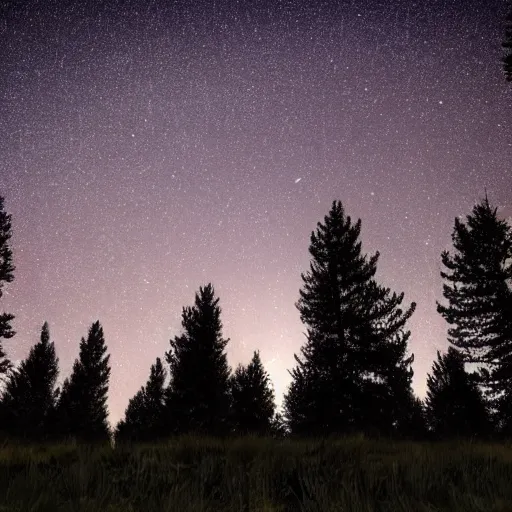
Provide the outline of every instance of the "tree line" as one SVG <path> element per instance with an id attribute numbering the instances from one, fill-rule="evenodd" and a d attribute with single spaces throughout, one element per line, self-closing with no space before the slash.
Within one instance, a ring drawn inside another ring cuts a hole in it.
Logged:
<path id="1" fill-rule="evenodd" d="M 182 333 L 173 337 L 163 362 L 159 356 L 150 369 L 148 380 L 129 402 L 124 418 L 112 429 L 108 423 L 107 399 L 110 374 L 110 357 L 100 321 L 94 322 L 79 345 L 79 355 L 61 389 L 56 387 L 59 363 L 47 322 L 42 326 L 41 337 L 18 367 L 14 368 L 0 345 L 0 371 L 5 383 L 0 400 L 0 429 L 6 437 L 38 442 L 55 442 L 71 438 L 86 442 L 152 442 L 190 433 L 219 437 L 254 435 L 294 438 L 340 436 L 358 432 L 373 436 L 406 439 L 449 439 L 453 438 L 508 439 L 512 434 L 512 229 L 485 197 L 463 221 L 456 217 L 452 238 L 454 251 L 441 253 L 444 304 L 437 303 L 437 310 L 449 324 L 447 352 L 439 353 L 427 378 L 427 396 L 422 401 L 411 391 L 413 354 L 407 355 L 409 332 L 406 326 L 417 304 L 402 305 L 404 297 L 377 283 L 375 276 L 379 254 L 363 255 L 360 242 L 361 220 L 352 221 L 339 201 L 334 201 L 327 215 L 311 234 L 309 248 L 311 259 L 309 269 L 301 275 L 303 283 L 296 306 L 306 330 L 306 340 L 290 374 L 292 379 L 283 399 L 283 413 L 276 412 L 274 390 L 257 350 L 248 365 L 239 364 L 233 373 L 227 362 L 226 347 L 229 341 L 222 334 L 221 309 L 212 284 L 199 288 L 193 305 L 182 309 Z M 4 200 L 0 196 L 0 299 L 4 285 L 13 281 L 15 268 L 10 245 L 12 217 L 4 211 Z M 0 340 L 13 338 L 12 314 L 0 314 Z M 479 363 L 478 371 L 466 372 L 466 363 Z"/>

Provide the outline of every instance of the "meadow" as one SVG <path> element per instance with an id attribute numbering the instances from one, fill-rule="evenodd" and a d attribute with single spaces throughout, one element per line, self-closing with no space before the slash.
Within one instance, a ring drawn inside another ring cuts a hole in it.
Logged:
<path id="1" fill-rule="evenodd" d="M 0 511 L 5 512 L 169 512 L 173 511 L 188 512 L 254 511 L 269 512 L 321 512 L 474 511 L 499 512 L 512 511 L 512 444 L 481 444 L 468 441 L 428 443 L 366 439 L 362 436 L 323 440 L 276 440 L 251 437 L 225 440 L 189 436 L 154 445 L 110 446 L 84 446 L 74 443 L 46 446 L 5 443 L 0 448 Z"/>

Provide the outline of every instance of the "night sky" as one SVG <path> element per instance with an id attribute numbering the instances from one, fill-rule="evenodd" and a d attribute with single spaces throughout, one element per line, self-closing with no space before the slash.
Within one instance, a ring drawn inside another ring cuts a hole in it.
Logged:
<path id="1" fill-rule="evenodd" d="M 505 0 L 357 0 L 342 2 L 221 2 L 205 2 L 24 2 L 0 10 L 0 192 L 13 219 L 14 282 L 5 286 L 0 310 L 15 314 L 16 337 L 3 343 L 10 359 L 20 362 L 39 339 L 42 324 L 47 320 L 60 362 L 59 384 L 70 374 L 82 338 L 97 318 L 103 326 L 112 366 L 108 404 L 111 425 L 121 419 L 129 400 L 147 380 L 151 364 L 169 348 L 169 339 L 181 332 L 181 307 L 191 305 L 200 286 L 212 282 L 220 299 L 229 364 L 248 363 L 257 348 L 274 384 L 278 406 L 291 379 L 287 372 L 305 339 L 297 308 L 302 272 L 309 269 L 309 236 L 338 198 L 350 217 L 362 220 L 363 254 L 379 253 L 377 282 L 405 295 L 404 308 L 414 301 L 419 305 L 407 326 L 412 332 L 408 349 L 415 354 L 413 390 L 422 398 L 436 350 L 447 350 L 446 323 L 436 311 L 435 300 L 442 300 L 441 251 L 450 248 L 455 216 L 466 216 L 487 192 L 500 217 L 512 219 L 512 87 L 504 78 L 501 61 Z"/>

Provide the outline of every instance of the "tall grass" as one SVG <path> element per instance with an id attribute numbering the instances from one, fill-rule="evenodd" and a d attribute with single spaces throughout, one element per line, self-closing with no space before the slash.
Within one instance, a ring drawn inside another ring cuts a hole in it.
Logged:
<path id="1" fill-rule="evenodd" d="M 512 446 L 508 443 L 485 444 L 467 441 L 422 443 L 366 439 L 363 435 L 337 439 L 277 440 L 252 437 L 229 440 L 185 436 L 156 444 L 138 444 L 130 446 L 84 446 L 74 443 L 43 446 L 3 443 L 0 447 L 0 511 L 66 512 L 71 511 L 105 512 L 238 511 L 284 512 L 317 511 L 391 512 L 400 511 L 512 511 Z"/>

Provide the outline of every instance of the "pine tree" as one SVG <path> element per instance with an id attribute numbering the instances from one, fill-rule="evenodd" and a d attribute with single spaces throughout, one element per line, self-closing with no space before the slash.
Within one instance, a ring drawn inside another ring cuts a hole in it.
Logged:
<path id="1" fill-rule="evenodd" d="M 415 302 L 404 314 L 399 307 L 405 294 L 389 296 L 390 290 L 379 286 L 372 280 L 368 284 L 365 292 L 360 299 L 366 311 L 360 318 L 363 320 L 359 329 L 359 350 L 354 353 L 354 360 L 366 376 L 362 383 L 362 398 L 359 406 L 362 431 L 374 432 L 378 435 L 399 436 L 407 435 L 411 416 L 415 414 L 414 394 L 411 387 L 413 374 L 412 365 L 415 355 L 406 356 L 408 339 L 411 331 L 404 331 L 405 324 L 415 310 Z"/>
<path id="2" fill-rule="evenodd" d="M 448 272 L 441 272 L 441 276 L 448 282 L 443 285 L 443 295 L 449 301 L 447 306 L 437 303 L 437 309 L 451 326 L 448 330 L 450 344 L 460 349 L 466 363 L 483 364 L 479 369 L 479 383 L 483 391 L 497 430 L 503 429 L 506 402 L 500 400 L 510 387 L 512 379 L 512 291 L 510 287 L 512 283 L 512 231 L 505 221 L 499 220 L 496 215 L 497 209 L 492 209 L 486 195 L 485 200 L 473 208 L 472 214 L 467 216 L 467 225 L 456 218 L 452 239 L 456 252 L 452 257 L 446 250 L 442 254 L 442 261 Z"/>
<path id="3" fill-rule="evenodd" d="M 505 74 L 507 81 L 512 82 L 512 3 L 509 3 L 509 10 L 506 18 L 505 33 L 505 38 L 502 45 L 505 50 L 506 48 L 506 53 L 503 59 L 503 63 Z"/>
<path id="4" fill-rule="evenodd" d="M 116 446 L 128 442 L 142 442 L 147 441 L 145 434 L 145 391 L 143 386 L 129 401 L 129 403 L 125 412 L 125 418 L 118 423 L 114 434 L 115 442 Z"/>
<path id="5" fill-rule="evenodd" d="M 65 437 L 72 437 L 85 442 L 101 442 L 110 440 L 110 431 L 107 419 L 108 411 L 106 406 L 110 374 L 111 370 L 109 364 L 110 355 L 106 354 L 107 349 L 102 328 L 98 320 L 89 329 L 87 340 L 81 338 L 79 357 L 74 363 L 70 379 L 65 379 L 57 408 L 59 423 L 62 428 L 61 434 Z"/>
<path id="6" fill-rule="evenodd" d="M 9 283 L 13 281 L 15 267 L 13 264 L 12 251 L 8 242 L 12 236 L 11 223 L 11 216 L 4 211 L 4 198 L 0 196 L 0 298 L 2 297 L 4 283 Z M 15 334 L 10 322 L 14 319 L 14 315 L 3 312 L 0 316 L 0 379 L 4 380 L 5 376 L 12 367 L 12 364 L 6 356 L 3 348 L 2 339 L 11 339 Z"/>
<path id="7" fill-rule="evenodd" d="M 157 358 L 155 364 L 151 366 L 150 376 L 145 389 L 145 395 L 146 417 L 148 433 L 148 439 L 158 439 L 165 435 L 163 422 L 165 405 L 165 383 L 167 372 L 163 366 L 161 359 Z"/>
<path id="8" fill-rule="evenodd" d="M 170 341 L 171 349 L 166 354 L 166 359 L 170 366 L 171 382 L 166 394 L 166 404 L 168 424 L 172 434 L 194 433 L 215 436 L 226 436 L 231 432 L 229 379 L 231 371 L 227 363 L 227 357 L 224 351 L 229 339 L 222 339 L 222 324 L 220 320 L 221 309 L 218 305 L 219 299 L 215 298 L 213 285 L 209 284 L 195 295 L 195 306 L 183 308 L 182 318 L 183 334 Z"/>
<path id="9" fill-rule="evenodd" d="M 56 406 L 53 415 L 51 415 L 51 424 L 53 428 L 52 440 L 55 442 L 59 442 L 67 440 L 71 438 L 78 438 L 73 427 L 73 408 L 76 407 L 76 398 L 71 396 L 71 389 L 70 378 L 66 377 L 60 389 L 59 387 L 59 394 Z M 77 367 L 77 361 L 74 362 L 72 375 Z"/>
<path id="10" fill-rule="evenodd" d="M 404 439 L 408 439 L 414 441 L 424 441 L 429 439 L 429 431 L 427 425 L 427 419 L 425 405 L 422 400 L 411 391 L 409 395 L 409 405 L 406 416 L 403 418 L 402 423 L 397 431 L 398 437 Z"/>
<path id="11" fill-rule="evenodd" d="M 431 431 L 437 439 L 467 438 L 486 438 L 490 433 L 491 426 L 489 414 L 482 394 L 478 387 L 474 378 L 464 370 L 464 359 L 458 350 L 450 346 L 446 354 L 442 355 L 437 351 L 437 361 L 433 363 L 432 375 L 428 374 L 427 381 L 426 413 Z"/>
<path id="12" fill-rule="evenodd" d="M 280 412 L 276 412 L 273 417 L 271 423 L 271 436 L 276 439 L 283 439 L 288 437 L 289 433 L 286 423 L 285 419 Z"/>
<path id="13" fill-rule="evenodd" d="M 292 377 L 292 381 L 289 386 L 287 391 L 284 396 L 283 405 L 284 416 L 287 430 L 292 438 L 316 437 L 326 434 L 325 429 L 325 425 L 318 421 L 323 408 L 325 410 L 325 405 L 321 399 L 322 393 L 320 387 L 320 377 L 317 370 L 307 359 L 303 362 L 295 356 L 298 366 L 289 372 Z M 307 344 L 303 351 L 305 351 L 309 348 Z M 327 395 L 328 401 L 331 395 Z"/>
<path id="14" fill-rule="evenodd" d="M 125 413 L 125 419 L 118 423 L 115 436 L 116 438 L 116 443 L 125 441 L 140 442 L 151 442 L 156 441 L 164 435 L 163 427 L 165 399 L 165 388 L 166 370 L 164 369 L 160 358 L 156 358 L 156 363 L 151 366 L 150 376 L 145 387 L 142 387 L 130 401 Z"/>
<path id="15" fill-rule="evenodd" d="M 49 324 L 45 322 L 42 328 L 40 342 L 32 347 L 28 356 L 10 376 L 2 397 L 2 406 L 10 435 L 36 441 L 41 441 L 48 438 L 51 434 L 48 420 L 56 404 L 57 394 L 55 385 L 58 374 L 58 360 L 56 356 L 54 343 L 50 341 Z"/>
<path id="16" fill-rule="evenodd" d="M 412 377 L 411 365 L 413 358 L 404 358 L 410 332 L 404 332 L 403 327 L 415 309 L 415 303 L 405 312 L 398 308 L 404 296 L 390 295 L 390 290 L 377 285 L 374 280 L 379 252 L 369 259 L 361 255 L 361 242 L 357 242 L 361 227 L 361 220 L 352 225 L 350 216 L 345 217 L 341 202 L 334 201 L 329 213 L 312 234 L 309 251 L 313 258 L 309 272 L 301 275 L 304 282 L 297 305 L 303 322 L 307 325 L 307 342 L 301 349 L 304 361 L 295 356 L 298 366 L 291 372 L 292 382 L 284 399 L 285 416 L 292 435 L 322 435 L 346 433 L 372 426 L 387 432 L 392 431 L 407 412 L 408 403 L 404 403 Z"/>
<path id="17" fill-rule="evenodd" d="M 271 435 L 275 411 L 274 394 L 273 390 L 270 386 L 270 380 L 268 374 L 264 369 L 259 355 L 259 351 L 255 351 L 252 359 L 248 366 L 239 365 L 230 379 L 235 432 L 240 435 Z"/>

